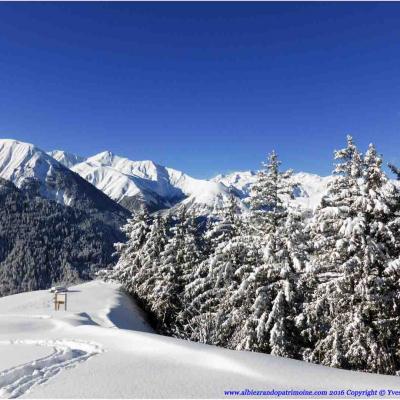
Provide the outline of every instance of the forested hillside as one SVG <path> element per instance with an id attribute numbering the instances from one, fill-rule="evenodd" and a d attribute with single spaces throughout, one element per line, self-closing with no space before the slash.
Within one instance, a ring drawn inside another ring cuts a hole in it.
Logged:
<path id="1" fill-rule="evenodd" d="M 8 295 L 14 293 L 47 288 L 58 282 L 73 282 L 91 278 L 96 270 L 110 266 L 113 261 L 113 242 L 123 240 L 124 236 L 99 210 L 86 207 L 86 210 L 65 206 L 39 196 L 33 181 L 31 186 L 22 190 L 17 188 L 9 181 L 0 178 L 0 296 Z"/>
<path id="2" fill-rule="evenodd" d="M 124 228 L 129 241 L 116 245 L 119 261 L 115 268 L 104 272 L 105 277 L 122 282 L 125 288 L 136 297 L 153 316 L 160 331 L 174 336 L 235 349 L 255 351 L 310 361 L 333 367 L 388 374 L 400 373 L 400 192 L 382 171 L 382 159 L 372 144 L 363 155 L 357 148 L 352 139 L 348 136 L 347 147 L 335 152 L 335 176 L 312 217 L 290 202 L 296 184 L 291 171 L 281 171 L 277 155 L 273 152 L 257 175 L 250 191 L 249 210 L 243 212 L 234 198 L 220 210 L 218 218 L 201 221 L 181 208 L 178 215 L 149 215 L 144 211 L 134 216 Z"/>

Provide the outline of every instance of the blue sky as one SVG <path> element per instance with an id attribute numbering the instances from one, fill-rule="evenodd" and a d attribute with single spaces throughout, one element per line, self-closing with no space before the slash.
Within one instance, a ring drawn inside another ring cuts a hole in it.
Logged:
<path id="1" fill-rule="evenodd" d="M 346 134 L 351 132 L 362 149 L 373 141 L 387 161 L 400 162 L 400 3 L 177 3 L 0 3 L 0 136 L 32 142 L 47 150 L 57 148 L 87 156 L 107 149 L 133 159 L 151 159 L 199 177 L 209 177 L 217 173 L 257 168 L 269 150 L 276 149 L 286 167 L 328 175 L 332 168 L 332 151 L 344 144 Z"/>

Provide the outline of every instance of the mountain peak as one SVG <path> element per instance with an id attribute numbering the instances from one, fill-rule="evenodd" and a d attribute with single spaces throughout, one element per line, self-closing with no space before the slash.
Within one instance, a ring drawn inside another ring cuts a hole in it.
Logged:
<path id="1" fill-rule="evenodd" d="M 111 166 L 112 165 L 114 160 L 119 157 L 115 155 L 115 154 L 108 150 L 99 153 L 92 156 L 87 159 L 88 162 L 96 162 L 101 164 L 102 165 L 107 166 Z"/>
<path id="2" fill-rule="evenodd" d="M 80 156 L 60 150 L 54 150 L 46 153 L 49 155 L 59 162 L 65 166 L 65 167 L 70 168 L 76 164 L 81 162 L 84 161 L 84 158 Z"/>
<path id="3" fill-rule="evenodd" d="M 30 151 L 28 152 L 38 151 L 42 151 L 39 149 L 34 145 L 30 143 L 20 141 L 13 139 L 0 139 L 0 146 L 3 150 L 7 149 L 15 151 Z"/>

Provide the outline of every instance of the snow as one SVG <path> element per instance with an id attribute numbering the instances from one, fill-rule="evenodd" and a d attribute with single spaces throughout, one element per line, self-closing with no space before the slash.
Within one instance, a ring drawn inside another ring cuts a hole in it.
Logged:
<path id="1" fill-rule="evenodd" d="M 223 175 L 219 175 L 209 180 L 194 178 L 180 171 L 160 165 L 150 160 L 136 161 L 116 155 L 109 151 L 104 151 L 86 159 L 82 157 L 60 150 L 56 150 L 46 153 L 31 144 L 11 139 L 1 139 L 0 144 L 0 177 L 10 180 L 20 188 L 27 178 L 35 178 L 42 182 L 50 181 L 55 170 L 63 167 L 67 167 L 95 186 L 112 199 L 119 202 L 126 197 L 140 196 L 149 204 L 160 202 L 160 208 L 172 206 L 183 199 L 185 205 L 195 209 L 199 212 L 207 213 L 225 203 L 231 193 L 241 198 L 248 198 L 251 186 L 256 181 L 256 173 L 252 171 L 238 171 Z M 333 180 L 333 176 L 322 177 L 312 173 L 300 172 L 293 175 L 294 180 L 299 183 L 293 204 L 298 205 L 303 209 L 314 210 L 327 190 L 329 183 Z M 41 188 L 43 195 L 60 203 L 70 205 L 71 199 L 62 191 L 45 186 Z"/>
<path id="2" fill-rule="evenodd" d="M 215 182 L 193 178 L 179 171 L 159 165 L 150 160 L 134 161 L 114 154 L 108 151 L 104 151 L 87 159 L 83 162 L 74 165 L 71 169 L 116 201 L 120 202 L 125 197 L 135 196 L 139 194 L 149 201 L 153 199 L 151 194 L 154 193 L 164 199 L 173 203 L 186 197 L 189 204 L 201 204 L 211 208 L 229 196 L 229 190 L 225 185 Z"/>
<path id="3" fill-rule="evenodd" d="M 294 203 L 304 208 L 313 210 L 317 207 L 328 188 L 329 183 L 334 179 L 333 175 L 322 177 L 318 175 L 304 172 L 300 172 L 293 175 L 294 181 L 298 183 L 299 185 L 300 192 L 295 194 Z"/>
<path id="4" fill-rule="evenodd" d="M 27 178 L 36 178 L 42 181 L 45 181 L 52 165 L 59 164 L 45 153 L 31 144 L 9 139 L 0 139 L 0 176 L 5 179 L 12 181 L 16 186 L 20 187 Z"/>
<path id="5" fill-rule="evenodd" d="M 304 209 L 314 210 L 317 206 L 326 192 L 328 185 L 333 179 L 332 175 L 324 177 L 315 174 L 304 172 L 299 172 L 294 174 L 293 175 L 293 181 L 299 185 L 294 194 L 295 198 L 291 201 L 293 205 L 297 205 Z M 212 181 L 222 183 L 226 186 L 237 190 L 241 198 L 245 198 L 249 196 L 251 187 L 256 180 L 256 173 L 252 171 L 238 171 L 225 175 L 218 175 L 212 179 Z"/>
<path id="6" fill-rule="evenodd" d="M 73 154 L 60 150 L 56 150 L 52 151 L 46 153 L 52 157 L 66 167 L 69 168 L 76 164 L 84 161 L 84 158 L 80 156 Z"/>
<path id="7" fill-rule="evenodd" d="M 116 155 L 109 151 L 104 151 L 86 159 L 62 151 L 58 150 L 49 153 L 53 157 L 102 191 L 115 201 L 120 202 L 123 198 L 139 195 L 149 203 L 156 202 L 158 196 L 173 205 L 178 200 L 184 200 L 183 204 L 192 208 L 196 208 L 197 212 L 209 212 L 225 203 L 231 193 L 241 198 L 248 198 L 252 184 L 256 181 L 256 173 L 252 171 L 237 171 L 224 175 L 220 174 L 209 180 L 194 178 L 180 171 L 160 165 L 150 160 L 136 161 Z M 333 177 L 333 176 L 322 177 L 312 173 L 300 172 L 293 175 L 294 180 L 299 183 L 293 203 L 304 209 L 314 210 L 319 203 Z"/>
<path id="8" fill-rule="evenodd" d="M 50 292 L 44 291 L 31 292 L 0 298 L 0 397 L 51 398 L 138 398 L 142 397 L 209 398 L 223 398 L 225 390 L 264 389 L 297 389 L 301 390 L 348 389 L 400 389 L 398 377 L 382 376 L 338 370 L 297 361 L 255 353 L 233 351 L 161 336 L 154 333 L 135 304 L 119 290 L 118 285 L 99 281 L 95 281 L 71 287 L 68 296 L 68 311 L 53 311 Z"/>
<path id="9" fill-rule="evenodd" d="M 88 161 L 74 166 L 73 170 L 89 182 L 93 184 L 111 198 L 118 202 L 127 196 L 133 196 L 140 193 L 140 187 L 135 182 L 135 177 L 128 176 L 110 167 L 97 164 Z"/>
<path id="10" fill-rule="evenodd" d="M 69 205 L 72 199 L 63 191 L 53 185 L 47 183 L 52 181 L 60 171 L 65 174 L 70 172 L 64 166 L 43 151 L 32 144 L 10 139 L 0 139 L 0 177 L 10 181 L 20 188 L 24 186 L 29 180 L 33 179 L 40 182 L 40 194 L 45 197 L 56 201 L 62 204 Z"/>
<path id="11" fill-rule="evenodd" d="M 220 174 L 211 179 L 211 181 L 223 183 L 225 186 L 234 188 L 240 192 L 243 197 L 247 197 L 250 193 L 250 188 L 252 184 L 256 181 L 256 173 L 252 171 L 237 171 L 224 175 Z"/>

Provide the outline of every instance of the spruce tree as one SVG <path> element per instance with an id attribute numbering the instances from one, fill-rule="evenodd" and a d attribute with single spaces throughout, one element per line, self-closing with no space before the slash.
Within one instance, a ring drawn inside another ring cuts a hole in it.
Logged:
<path id="1" fill-rule="evenodd" d="M 274 151 L 269 157 L 269 161 L 257 176 L 257 180 L 252 189 L 250 202 L 251 210 L 253 254 L 259 254 L 262 248 L 262 256 L 256 258 L 252 264 L 252 271 L 244 279 L 241 287 L 244 298 L 241 302 L 242 314 L 247 315 L 246 322 L 240 328 L 238 348 L 272 353 L 278 355 L 286 354 L 293 357 L 297 356 L 297 347 L 294 339 L 296 335 L 295 320 L 299 299 L 297 294 L 299 277 L 307 257 L 303 239 L 304 228 L 301 216 L 297 210 L 291 210 L 288 203 L 293 194 L 295 184 L 292 179 L 292 171 L 281 172 L 279 169 L 280 163 Z"/>
<path id="2" fill-rule="evenodd" d="M 400 168 L 399 168 L 396 166 L 392 164 L 388 164 L 388 165 L 392 172 L 396 175 L 398 181 L 399 179 L 400 181 Z"/>
<path id="3" fill-rule="evenodd" d="M 151 224 L 151 219 L 146 209 L 143 206 L 137 213 L 132 216 L 122 228 L 122 231 L 127 235 L 127 241 L 123 243 L 116 243 L 115 245 L 116 255 L 118 255 L 118 261 L 114 269 L 107 274 L 107 278 L 116 280 L 120 282 L 128 292 L 135 294 L 135 278 L 138 272 L 141 268 L 141 261 L 140 252 L 147 240 Z"/>
<path id="4" fill-rule="evenodd" d="M 312 303 L 307 311 L 310 325 L 315 340 L 313 350 L 306 356 L 309 360 L 319 362 L 331 366 L 381 373 L 392 373 L 399 368 L 398 359 L 395 355 L 395 349 L 398 332 L 399 317 L 397 316 L 398 300 L 398 293 L 385 273 L 388 263 L 395 257 L 398 238 L 398 230 L 394 229 L 399 202 L 399 192 L 387 179 L 381 168 L 382 160 L 377 154 L 374 146 L 370 145 L 364 159 L 358 150 L 349 136 L 346 148 L 335 153 L 335 158 L 339 161 L 335 170 L 337 177 L 331 185 L 326 196 L 317 210 L 312 227 L 312 240 L 315 244 L 314 267 L 320 281 Z"/>
<path id="5" fill-rule="evenodd" d="M 153 219 L 153 222 L 147 235 L 147 239 L 140 253 L 140 267 L 137 271 L 134 279 L 135 283 L 135 294 L 143 301 L 144 301 L 147 308 L 152 309 L 156 299 L 154 295 L 154 290 L 159 271 L 161 267 L 160 263 L 161 255 L 169 238 L 169 234 L 168 230 L 169 226 L 169 221 L 168 217 L 165 218 L 160 215 L 156 215 Z"/>
<path id="6" fill-rule="evenodd" d="M 242 246 L 238 237 L 240 233 L 241 221 L 237 200 L 232 195 L 227 204 L 218 210 L 217 220 L 209 225 L 209 229 L 205 234 L 205 240 L 209 243 L 208 247 L 211 251 L 209 257 L 201 262 L 198 267 L 193 269 L 193 274 L 185 289 L 186 302 L 190 318 L 189 325 L 191 332 L 189 337 L 215 344 L 226 344 L 226 337 L 223 337 L 222 328 L 226 314 L 231 311 L 224 308 L 222 300 L 235 284 L 235 272 L 242 264 Z M 209 327 L 204 330 L 204 326 Z"/>

